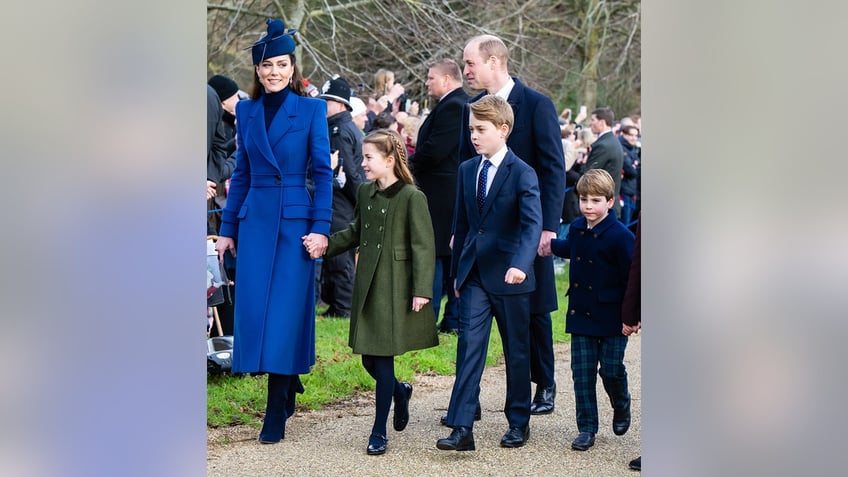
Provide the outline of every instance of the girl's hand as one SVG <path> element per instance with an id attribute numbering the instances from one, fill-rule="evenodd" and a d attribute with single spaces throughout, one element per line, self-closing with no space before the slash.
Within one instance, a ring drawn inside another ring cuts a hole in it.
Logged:
<path id="1" fill-rule="evenodd" d="M 416 297 L 413 297 L 412 305 L 412 309 L 415 313 L 416 312 L 420 311 L 424 306 L 425 305 L 430 302 L 429 298 L 414 296 Z"/>

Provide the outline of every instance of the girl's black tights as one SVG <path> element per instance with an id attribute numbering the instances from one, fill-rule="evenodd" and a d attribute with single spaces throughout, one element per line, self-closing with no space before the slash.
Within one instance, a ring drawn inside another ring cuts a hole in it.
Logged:
<path id="1" fill-rule="evenodd" d="M 394 356 L 382 356 L 362 355 L 362 362 L 365 369 L 376 380 L 376 413 L 374 423 L 372 430 L 372 434 L 383 436 L 387 436 L 387 420 L 393 397 L 402 398 L 404 390 L 395 377 L 394 372 Z"/>

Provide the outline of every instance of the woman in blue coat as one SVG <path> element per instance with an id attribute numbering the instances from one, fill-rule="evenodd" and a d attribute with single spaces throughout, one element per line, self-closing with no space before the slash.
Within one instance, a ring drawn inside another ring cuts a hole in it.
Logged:
<path id="1" fill-rule="evenodd" d="M 238 126 L 236 161 L 216 247 L 220 258 L 229 250 L 235 256 L 238 251 L 237 301 L 234 316 L 233 373 L 268 373 L 268 393 L 265 419 L 259 438 L 262 443 L 277 443 L 284 437 L 286 419 L 294 412 L 295 392 L 303 392 L 297 375 L 307 373 L 315 362 L 314 291 L 315 263 L 302 245 L 302 237 L 308 237 L 322 253 L 327 246 L 331 217 L 332 183 L 325 101 L 306 97 L 301 74 L 295 64 L 293 30 L 286 30 L 281 20 L 268 20 L 267 34 L 251 47 L 256 73 L 250 99 L 237 103 L 236 118 Z M 313 185 L 313 197 L 306 186 L 310 178 Z"/>

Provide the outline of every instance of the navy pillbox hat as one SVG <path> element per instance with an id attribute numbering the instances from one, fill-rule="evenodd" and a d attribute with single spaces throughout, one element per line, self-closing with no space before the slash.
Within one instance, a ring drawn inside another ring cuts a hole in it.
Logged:
<path id="1" fill-rule="evenodd" d="M 252 53 L 253 64 L 257 65 L 265 59 L 282 55 L 294 53 L 295 48 L 295 43 L 292 36 L 297 31 L 293 29 L 286 30 L 284 23 L 280 20 L 275 20 L 267 19 L 267 33 L 251 47 Z"/>

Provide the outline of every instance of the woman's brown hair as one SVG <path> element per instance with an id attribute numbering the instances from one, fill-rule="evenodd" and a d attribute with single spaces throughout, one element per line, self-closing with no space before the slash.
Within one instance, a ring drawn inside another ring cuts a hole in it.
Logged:
<path id="1" fill-rule="evenodd" d="M 293 67 L 293 73 L 288 86 L 294 93 L 300 96 L 308 96 L 302 75 L 296 63 L 294 52 L 286 55 L 289 56 Z M 263 86 L 259 81 L 258 75 L 254 70 L 253 82 L 250 88 L 249 95 L 251 99 L 258 99 L 264 90 Z"/>

